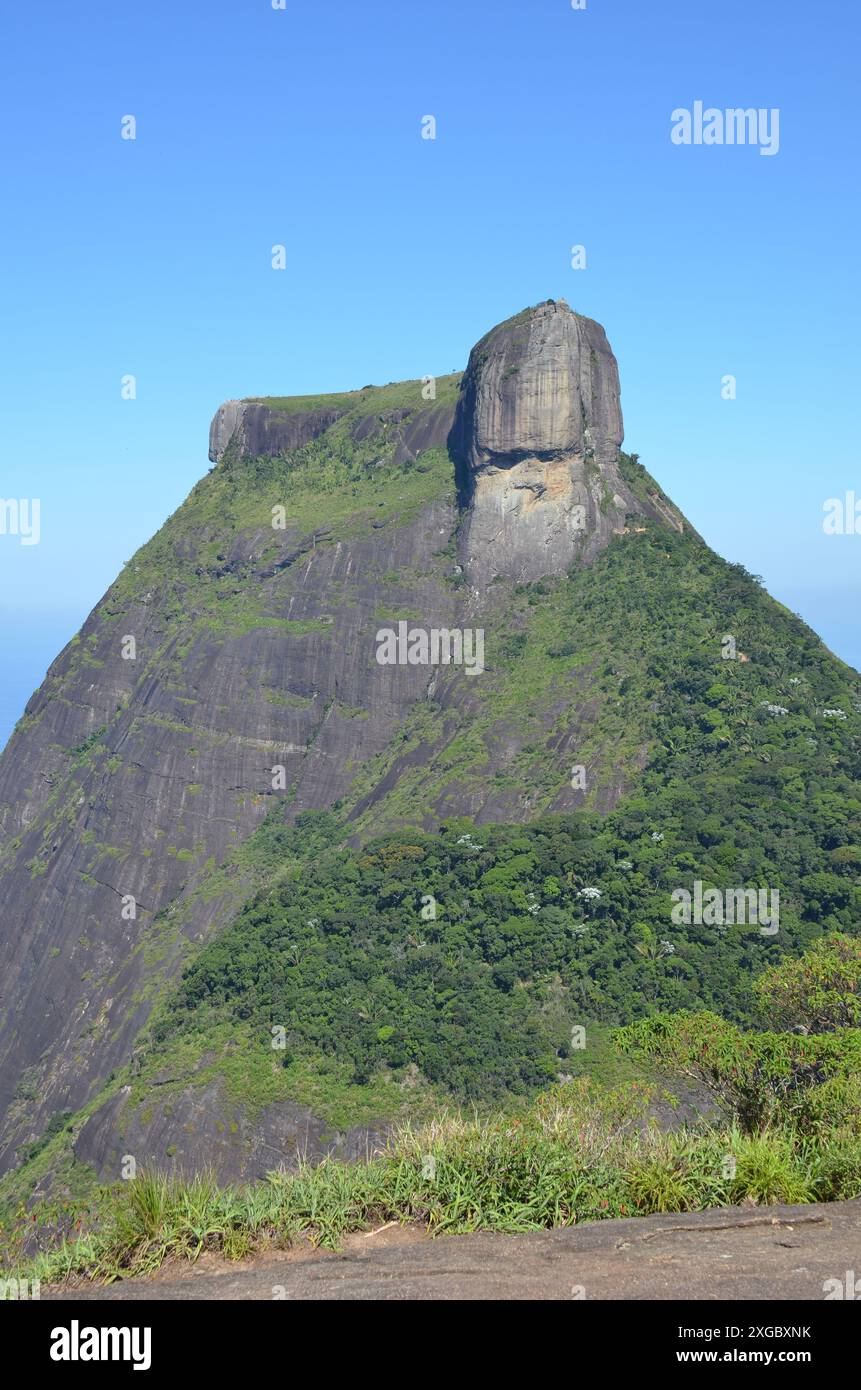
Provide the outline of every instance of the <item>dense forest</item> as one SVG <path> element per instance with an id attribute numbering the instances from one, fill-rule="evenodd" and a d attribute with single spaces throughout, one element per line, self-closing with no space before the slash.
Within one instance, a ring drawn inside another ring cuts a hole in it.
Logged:
<path id="1" fill-rule="evenodd" d="M 623 708 L 630 705 L 651 730 L 649 757 L 638 784 L 606 817 L 589 808 L 513 826 L 447 820 L 433 829 L 407 828 L 357 845 L 348 805 L 285 823 L 282 809 L 274 809 L 255 838 L 264 886 L 226 931 L 204 948 L 155 1024 L 151 1042 L 163 1053 L 177 1035 L 202 1034 L 219 1023 L 241 1021 L 267 1047 L 272 1029 L 282 1030 L 284 1066 L 303 1053 L 335 1054 L 351 1062 L 354 1083 L 411 1066 L 455 1097 L 484 1098 L 528 1090 L 567 1072 L 574 1028 L 587 1022 L 624 1023 L 664 1010 L 709 1009 L 741 1025 L 753 1020 L 751 978 L 785 954 L 797 955 L 828 930 L 857 933 L 861 916 L 861 795 L 857 730 L 861 702 L 853 677 L 800 621 L 770 599 L 753 576 L 716 558 L 696 537 L 656 532 L 614 545 L 594 566 L 556 584 L 543 581 L 519 594 L 525 616 L 497 654 L 498 666 L 529 663 L 529 647 L 546 644 L 538 659 L 554 660 L 604 641 L 601 681 Z M 700 881 L 707 888 L 764 888 L 779 893 L 779 929 L 764 933 L 754 924 L 674 922 L 672 893 Z M 553 607 L 552 636 L 529 616 Z"/>

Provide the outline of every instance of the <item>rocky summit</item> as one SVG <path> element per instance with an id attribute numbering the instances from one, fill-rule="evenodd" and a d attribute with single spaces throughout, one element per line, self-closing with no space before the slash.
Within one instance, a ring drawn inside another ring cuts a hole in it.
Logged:
<path id="1" fill-rule="evenodd" d="M 226 401 L 211 422 L 208 475 L 122 572 L 32 696 L 0 761 L 0 879 L 4 907 L 0 954 L 0 1167 L 43 1189 L 79 1170 L 116 1178 L 126 1155 L 155 1166 L 214 1164 L 221 1176 L 252 1175 L 302 1154 L 357 1153 L 392 1120 L 436 1100 L 528 1091 L 560 1071 L 577 1018 L 624 1022 L 646 1003 L 718 1007 L 744 1017 L 746 981 L 772 951 L 802 948 L 816 922 L 846 927 L 854 911 L 851 850 L 859 700 L 857 677 L 743 571 L 713 554 L 623 442 L 618 369 L 602 326 L 551 299 L 496 326 L 472 349 L 465 373 L 321 396 Z M 782 885 L 780 940 L 730 934 L 713 950 L 695 922 L 667 946 L 670 892 L 694 881 Z"/>
<path id="2" fill-rule="evenodd" d="M 466 570 L 475 583 L 484 587 L 500 574 L 526 581 L 566 571 L 578 553 L 590 557 L 640 508 L 617 471 L 623 433 L 617 365 L 601 325 L 573 313 L 565 301 L 551 301 L 494 328 L 471 352 L 457 409 L 452 442 L 467 503 L 462 550 Z"/>

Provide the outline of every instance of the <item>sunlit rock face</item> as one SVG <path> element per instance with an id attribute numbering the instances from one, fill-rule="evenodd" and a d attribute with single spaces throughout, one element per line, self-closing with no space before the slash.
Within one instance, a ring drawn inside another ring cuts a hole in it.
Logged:
<path id="1" fill-rule="evenodd" d="M 495 327 L 471 351 L 450 443 L 458 463 L 461 494 L 466 509 L 461 539 L 461 560 L 471 581 L 481 588 L 500 575 L 526 581 L 565 571 L 578 556 L 588 560 L 624 526 L 626 514 L 641 510 L 616 467 L 623 434 L 617 364 L 601 325 L 572 311 L 563 299 L 536 306 Z"/>

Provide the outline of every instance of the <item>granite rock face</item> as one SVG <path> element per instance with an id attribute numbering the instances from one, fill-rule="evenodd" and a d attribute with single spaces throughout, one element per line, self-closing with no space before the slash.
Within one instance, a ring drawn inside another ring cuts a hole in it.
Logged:
<path id="1" fill-rule="evenodd" d="M 460 413 L 462 445 L 469 468 L 475 473 L 488 466 L 510 467 L 526 459 L 545 460 L 589 454 L 600 460 L 616 460 L 623 436 L 618 368 L 602 326 L 573 312 L 563 299 L 536 306 L 495 327 L 473 348 L 463 383 Z"/>
<path id="2" fill-rule="evenodd" d="M 465 378 L 440 378 L 440 399 L 427 400 L 418 381 L 292 404 L 229 400 L 218 410 L 210 432 L 210 458 L 219 464 L 121 575 L 50 669 L 0 759 L 0 887 L 4 908 L 0 947 L 0 1172 L 15 1166 L 50 1122 L 93 1101 L 112 1072 L 125 1066 L 158 998 L 205 939 L 229 920 L 255 886 L 238 871 L 213 891 L 197 890 L 274 808 L 273 765 L 285 768 L 284 818 L 344 802 L 360 836 L 390 828 L 385 799 L 456 745 L 477 718 L 476 684 L 453 669 L 377 665 L 373 638 L 381 622 L 416 613 L 428 627 L 448 630 L 486 620 L 490 631 L 505 624 L 503 577 L 514 581 L 560 573 L 578 556 L 587 562 L 639 513 L 682 527 L 667 499 L 639 503 L 616 467 L 622 430 L 616 365 L 602 328 L 558 302 L 539 306 L 494 329 L 473 351 Z M 544 731 L 564 762 L 595 718 L 589 690 L 573 681 L 549 697 L 528 728 L 518 712 L 494 728 L 481 777 L 460 776 L 457 756 L 448 758 L 449 778 L 427 795 L 426 824 L 457 813 L 485 822 L 527 820 L 537 812 L 527 787 L 503 773 Z M 294 507 L 302 447 L 317 439 L 329 472 L 329 490 Z M 110 1176 L 115 1148 L 110 1111 L 105 1125 L 94 1117 L 81 1149 Z M 581 797 L 564 777 L 548 809 L 570 811 Z M 401 733 L 432 703 L 439 715 L 418 739 Z M 607 809 L 625 792 L 625 771 L 617 769 L 599 808 Z M 270 502 L 285 503 L 285 527 L 273 531 Z M 308 1117 L 285 1111 L 283 1139 Z M 136 639 L 136 660 L 123 656 L 128 633 Z"/>
<path id="3" fill-rule="evenodd" d="M 221 463 L 231 443 L 238 456 L 253 457 L 289 453 L 320 437 L 347 412 L 343 407 L 287 412 L 277 410 L 263 402 L 231 400 L 221 405 L 212 420 L 209 435 L 209 460 L 216 464 Z M 396 448 L 393 460 L 396 464 L 416 457 L 425 450 L 445 446 L 452 424 L 451 406 L 439 405 L 416 411 L 405 409 L 387 411 L 379 416 L 362 416 L 351 432 L 357 443 L 377 433 L 381 425 L 395 428 Z"/>
<path id="4" fill-rule="evenodd" d="M 641 511 L 616 467 L 623 433 L 617 364 L 601 325 L 572 311 L 563 299 L 536 306 L 495 327 L 472 351 L 463 383 L 451 444 L 459 469 L 459 486 L 468 513 L 461 540 L 461 560 L 472 582 L 481 589 L 501 575 L 525 582 L 566 571 L 577 556 L 588 560 L 624 527 L 626 515 Z"/>
<path id="5" fill-rule="evenodd" d="M 194 1087 L 186 1087 L 162 1097 L 156 1092 L 149 1106 L 145 1124 L 128 1101 L 128 1086 L 122 1089 L 88 1119 L 74 1142 L 75 1157 L 109 1179 L 121 1171 L 124 1155 L 131 1153 L 148 1168 L 155 1165 L 162 1171 L 185 1174 L 211 1169 L 222 1183 L 259 1180 L 274 1169 L 318 1162 L 327 1157 L 349 1161 L 369 1158 L 384 1148 L 388 1134 L 386 1127 L 355 1127 L 341 1130 L 326 1124 L 305 1105 L 283 1101 L 268 1105 L 251 1119 L 242 1104 L 231 1100 L 217 1081 Z"/>
<path id="6" fill-rule="evenodd" d="M 262 402 L 231 400 L 222 404 L 211 421 L 209 440 L 209 458 L 214 464 L 221 461 L 229 445 L 233 443 L 237 452 L 248 456 L 271 455 L 296 449 L 318 437 L 338 419 L 343 412 L 339 409 L 299 411 L 294 413 L 278 412 Z"/>
<path id="7" fill-rule="evenodd" d="M 429 553 L 443 546 L 457 524 L 454 487 L 449 497 L 430 502 L 412 517 L 375 523 L 354 536 L 304 532 L 295 525 L 276 533 L 278 552 L 262 557 L 267 522 L 224 543 L 223 560 L 208 577 L 194 551 L 183 558 L 183 613 L 170 615 L 166 592 L 154 588 L 127 602 L 110 591 L 53 666 L 0 759 L 0 891 L 5 909 L 0 944 L 0 1173 L 13 1166 L 53 1116 L 85 1105 L 110 1072 L 126 1063 L 163 982 L 174 977 L 193 948 L 236 913 L 254 884 L 234 881 L 217 898 L 195 896 L 199 875 L 250 835 L 273 805 L 272 765 L 282 764 L 290 791 L 285 816 L 327 807 L 349 793 L 359 767 L 382 756 L 411 709 L 427 695 L 428 671 L 414 665 L 383 670 L 373 659 L 377 607 L 423 612 L 439 628 L 457 626 L 457 595 L 444 581 L 446 561 Z M 201 586 L 207 581 L 228 593 L 259 593 L 263 614 L 250 630 L 191 625 Z M 121 637 L 136 636 L 138 660 L 122 660 Z M 179 927 L 161 928 L 159 914 L 174 908 Z"/>

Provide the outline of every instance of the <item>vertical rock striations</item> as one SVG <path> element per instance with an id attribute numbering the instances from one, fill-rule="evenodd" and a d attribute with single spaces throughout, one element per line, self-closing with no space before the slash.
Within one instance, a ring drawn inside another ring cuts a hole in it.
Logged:
<path id="1" fill-rule="evenodd" d="M 524 582 L 565 571 L 578 556 L 588 560 L 624 527 L 626 514 L 643 510 L 622 480 L 617 464 L 623 433 L 617 365 L 602 326 L 573 312 L 564 300 L 549 300 L 498 325 L 477 344 L 470 355 L 450 443 L 457 462 L 461 495 L 467 510 L 461 536 L 461 560 L 474 586 L 481 588 L 502 575 Z"/>

